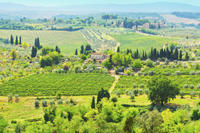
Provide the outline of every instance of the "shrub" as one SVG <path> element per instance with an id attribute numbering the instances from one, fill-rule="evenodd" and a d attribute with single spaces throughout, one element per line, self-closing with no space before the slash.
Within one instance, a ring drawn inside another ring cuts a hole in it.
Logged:
<path id="1" fill-rule="evenodd" d="M 194 109 L 196 110 L 193 110 L 191 118 L 193 120 L 199 120 L 200 118 L 200 113 L 199 109 Z"/>
<path id="2" fill-rule="evenodd" d="M 138 72 L 138 76 L 142 76 L 144 74 L 142 72 Z"/>
<path id="3" fill-rule="evenodd" d="M 48 105 L 47 106 L 47 101 L 42 101 L 42 105 L 43 107 L 47 107 Z"/>
<path id="4" fill-rule="evenodd" d="M 137 85 L 135 84 L 133 84 L 133 88 L 137 88 Z"/>
<path id="5" fill-rule="evenodd" d="M 163 75 L 167 76 L 170 76 L 170 73 L 168 72 Z"/>
<path id="6" fill-rule="evenodd" d="M 195 75 L 195 73 L 196 72 L 192 71 L 191 70 L 190 75 Z"/>
<path id="7" fill-rule="evenodd" d="M 15 96 L 15 102 L 18 103 L 19 101 L 19 95 L 17 93 Z"/>
<path id="8" fill-rule="evenodd" d="M 135 98 L 134 94 L 132 94 L 131 93 L 130 98 L 132 101 L 133 102 Z"/>
<path id="9" fill-rule="evenodd" d="M 182 92 L 180 92 L 181 99 L 185 98 L 184 97 L 184 93 Z"/>
<path id="10" fill-rule="evenodd" d="M 51 100 L 49 104 L 52 106 L 55 105 L 55 101 L 53 100 Z"/>
<path id="11" fill-rule="evenodd" d="M 134 90 L 133 91 L 134 95 L 137 96 L 138 96 L 139 91 L 136 89 Z"/>
<path id="12" fill-rule="evenodd" d="M 143 90 L 141 89 L 139 89 L 138 92 L 140 95 L 143 95 Z"/>
<path id="13" fill-rule="evenodd" d="M 199 89 L 200 89 L 200 86 L 198 84 L 196 88 Z"/>
<path id="14" fill-rule="evenodd" d="M 35 100 L 35 108 L 39 108 L 40 105 L 40 101 L 39 100 Z"/>
<path id="15" fill-rule="evenodd" d="M 185 89 L 189 88 L 188 84 L 185 84 L 184 87 Z"/>
<path id="16" fill-rule="evenodd" d="M 153 61 L 151 60 L 147 60 L 146 65 L 149 67 L 154 67 Z"/>
<path id="17" fill-rule="evenodd" d="M 65 104 L 68 104 L 69 102 L 70 101 L 66 99 L 65 102 Z"/>
<path id="18" fill-rule="evenodd" d="M 181 75 L 181 72 L 180 71 L 176 71 L 176 75 Z"/>
<path id="19" fill-rule="evenodd" d="M 150 71 L 149 74 L 149 76 L 152 76 L 156 73 L 154 71 Z"/>
<path id="20" fill-rule="evenodd" d="M 140 87 L 141 88 L 143 89 L 144 88 L 144 84 L 141 84 Z"/>
<path id="21" fill-rule="evenodd" d="M 137 59 L 139 60 L 134 60 L 133 63 L 132 67 L 134 68 L 132 69 L 141 69 L 143 65 L 142 64 L 141 60 Z"/>
<path id="22" fill-rule="evenodd" d="M 131 91 L 127 90 L 125 91 L 126 95 L 130 95 L 130 92 Z"/>
<path id="23" fill-rule="evenodd" d="M 145 91 L 146 96 L 147 95 L 149 94 L 149 90 L 147 88 Z"/>
<path id="24" fill-rule="evenodd" d="M 196 95 L 196 93 L 194 91 L 190 93 L 191 99 L 195 97 Z"/>
<path id="25" fill-rule="evenodd" d="M 114 97 L 110 100 L 114 103 L 115 103 L 119 100 L 115 97 Z"/>
<path id="26" fill-rule="evenodd" d="M 11 103 L 12 103 L 12 99 L 13 101 L 12 95 L 8 95 L 8 102 Z"/>
<path id="27" fill-rule="evenodd" d="M 190 89 L 194 89 L 194 85 L 190 85 Z"/>
<path id="28" fill-rule="evenodd" d="M 59 99 L 58 102 L 58 104 L 63 104 L 63 100 L 61 99 Z"/>

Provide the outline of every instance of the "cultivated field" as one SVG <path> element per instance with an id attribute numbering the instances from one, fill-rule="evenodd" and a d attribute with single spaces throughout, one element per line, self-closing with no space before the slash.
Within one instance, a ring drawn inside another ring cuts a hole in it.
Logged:
<path id="1" fill-rule="evenodd" d="M 120 44 L 120 48 L 124 50 L 129 49 L 134 49 L 145 50 L 149 51 L 152 47 L 156 48 L 160 48 L 164 45 L 173 40 L 171 39 L 158 36 L 145 35 L 137 33 L 130 33 L 128 34 L 113 34 L 112 37 L 114 37 Z"/>
<path id="2" fill-rule="evenodd" d="M 17 80 L 10 81 L 1 85 L 0 86 L 1 90 L 0 91 L 0 95 L 18 94 L 21 96 L 43 96 L 41 95 L 48 96 L 54 96 L 58 93 L 60 93 L 63 95 L 71 96 L 72 95 L 92 95 L 97 94 L 100 89 L 101 91 L 101 88 L 107 89 L 107 90 L 111 87 L 114 80 L 114 77 L 108 76 L 110 75 L 98 74 L 73 74 L 75 73 L 69 74 L 62 74 L 51 73 L 47 74 L 42 74 L 34 75 L 23 78 L 21 78 Z"/>
<path id="3" fill-rule="evenodd" d="M 54 48 L 56 45 L 60 47 L 64 55 L 69 55 L 74 54 L 75 49 L 80 47 L 82 45 L 87 43 L 79 31 L 74 32 L 62 31 L 40 31 L 16 30 L 0 30 L 0 38 L 3 39 L 9 39 L 11 35 L 11 33 L 14 37 L 17 36 L 22 36 L 22 42 L 26 42 L 32 45 L 34 44 L 34 39 L 39 36 L 41 45 Z"/>

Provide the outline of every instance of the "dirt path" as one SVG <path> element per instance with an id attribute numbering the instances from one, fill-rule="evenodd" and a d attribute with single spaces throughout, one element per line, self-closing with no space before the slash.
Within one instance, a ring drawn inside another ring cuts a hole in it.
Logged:
<path id="1" fill-rule="evenodd" d="M 112 93 L 115 88 L 115 87 L 119 80 L 120 76 L 115 74 L 116 73 L 111 72 L 111 74 L 114 78 L 115 76 L 115 81 L 114 81 L 112 86 L 109 91 L 110 94 L 112 94 Z"/>

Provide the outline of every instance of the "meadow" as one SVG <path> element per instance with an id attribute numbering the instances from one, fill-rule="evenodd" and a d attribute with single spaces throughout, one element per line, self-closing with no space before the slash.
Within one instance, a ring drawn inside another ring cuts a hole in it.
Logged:
<path id="1" fill-rule="evenodd" d="M 161 48 L 166 44 L 172 41 L 172 39 L 162 37 L 158 36 L 154 36 L 142 34 L 136 33 L 130 33 L 126 34 L 112 34 L 111 36 L 117 40 L 120 44 L 120 48 L 124 50 L 129 49 L 136 50 L 134 49 L 145 50 L 149 51 L 152 47 L 157 48 Z"/>
<path id="2" fill-rule="evenodd" d="M 35 38 L 39 37 L 40 39 L 40 43 L 45 47 L 50 47 L 55 48 L 56 45 L 60 48 L 62 49 L 62 54 L 65 55 L 69 55 L 74 54 L 76 48 L 80 48 L 80 46 L 85 44 L 87 43 L 79 31 L 72 32 L 64 31 L 39 31 L 33 30 L 35 31 L 23 30 L 0 30 L 0 38 L 5 40 L 10 38 L 11 34 L 15 37 L 16 36 L 21 36 L 22 38 L 22 42 L 26 42 L 32 45 L 34 45 L 34 42 Z"/>
<path id="3" fill-rule="evenodd" d="M 111 87 L 113 82 L 114 82 L 114 77 L 110 76 L 111 75 L 97 74 L 89 74 L 85 73 L 81 74 L 68 73 L 64 74 L 52 73 L 48 73 L 50 74 L 39 74 L 29 76 L 15 80 L 9 81 L 1 85 L 0 86 L 1 90 L 0 91 L 0 95 L 4 95 L 5 96 L 11 94 L 17 94 L 21 96 L 54 96 L 58 93 L 59 93 L 64 96 L 79 95 L 93 95 L 97 94 L 100 89 L 103 88 L 107 90 Z"/>

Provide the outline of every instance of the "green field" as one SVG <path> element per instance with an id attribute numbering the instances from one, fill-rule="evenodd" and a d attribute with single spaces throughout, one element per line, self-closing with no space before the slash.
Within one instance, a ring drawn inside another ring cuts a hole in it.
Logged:
<path id="1" fill-rule="evenodd" d="M 69 55 L 74 54 L 74 52 L 76 48 L 80 48 L 81 45 L 86 44 L 86 42 L 85 40 L 79 31 L 74 32 L 62 31 L 40 31 L 16 30 L 0 30 L 0 36 L 1 40 L 4 39 L 9 39 L 11 35 L 12 34 L 15 38 L 16 34 L 18 36 L 22 36 L 22 42 L 26 42 L 32 45 L 34 44 L 34 39 L 37 37 L 41 38 L 40 39 L 41 45 L 49 47 L 53 47 L 54 48 L 57 44 L 61 49 L 63 54 L 65 55 Z M 1 41 L 0 41 L 1 44 L 3 42 Z"/>
<path id="2" fill-rule="evenodd" d="M 114 34 L 110 36 L 114 37 L 120 44 L 120 48 L 124 50 L 127 49 L 131 49 L 135 50 L 133 49 L 145 50 L 149 51 L 152 47 L 157 48 L 163 48 L 161 47 L 167 43 L 172 41 L 172 39 L 160 37 L 161 36 L 154 36 L 136 33 L 129 33 L 127 34 Z"/>
<path id="3" fill-rule="evenodd" d="M 100 74 L 72 74 L 74 73 L 68 74 L 63 74 L 51 73 L 49 74 L 42 74 L 34 75 L 16 80 L 10 81 L 1 85 L 0 86 L 0 95 L 17 94 L 21 96 L 37 96 L 35 95 L 43 96 L 41 95 L 50 96 L 55 96 L 57 92 L 61 93 L 63 95 L 68 95 L 66 96 L 75 95 L 90 95 L 97 94 L 100 89 L 103 88 L 108 90 L 111 87 L 114 80 L 114 77 L 108 76 L 110 75 Z"/>

